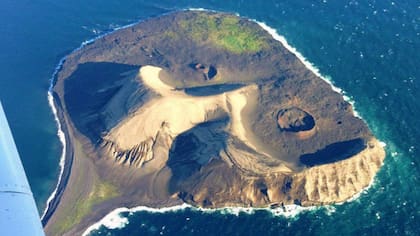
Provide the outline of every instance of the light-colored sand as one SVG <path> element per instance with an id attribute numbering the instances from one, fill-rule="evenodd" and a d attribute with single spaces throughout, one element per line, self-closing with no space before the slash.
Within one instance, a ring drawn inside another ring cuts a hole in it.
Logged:
<path id="1" fill-rule="evenodd" d="M 122 149 L 127 150 L 150 137 L 156 137 L 157 133 L 163 125 L 166 125 L 171 133 L 172 138 L 202 122 L 206 121 L 206 114 L 221 107 L 225 110 L 224 96 L 198 97 L 187 96 L 183 91 L 177 91 L 162 82 L 159 77 L 160 68 L 151 66 L 145 66 L 140 69 L 139 77 L 145 85 L 162 96 L 150 101 L 136 111 L 129 117 L 111 130 L 106 139 L 111 140 L 117 144 Z"/>
<path id="2" fill-rule="evenodd" d="M 247 87 L 230 92 L 213 96 L 195 97 L 188 95 L 182 91 L 178 91 L 161 81 L 159 75 L 161 68 L 152 66 L 143 66 L 139 72 L 139 79 L 148 87 L 161 96 L 150 101 L 136 111 L 129 117 L 111 130 L 106 139 L 114 141 L 121 149 L 129 149 L 134 146 L 150 137 L 155 137 L 161 126 L 166 125 L 169 129 L 173 137 L 192 128 L 196 125 L 206 121 L 207 114 L 220 108 L 232 114 L 232 120 L 231 125 L 232 133 L 245 142 L 247 142 L 245 135 L 245 130 L 242 124 L 241 117 L 241 112 L 247 102 L 245 92 L 250 88 Z"/>
<path id="3" fill-rule="evenodd" d="M 195 97 L 188 95 L 183 91 L 176 90 L 160 80 L 159 75 L 161 68 L 152 66 L 143 66 L 139 72 L 139 77 L 144 85 L 145 85 L 161 96 L 150 101 L 140 108 L 114 128 L 108 133 L 105 139 L 113 142 L 122 150 L 129 150 L 150 137 L 155 138 L 163 125 L 173 138 L 198 124 L 207 121 L 208 114 L 218 109 L 222 109 L 228 113 L 231 118 L 229 132 L 256 151 L 267 157 L 267 161 L 274 158 L 263 152 L 249 137 L 242 121 L 242 111 L 245 107 L 247 103 L 247 93 L 255 92 L 256 85 L 248 86 L 232 91 L 217 95 L 200 97 Z"/>
<path id="4" fill-rule="evenodd" d="M 347 159 L 341 161 L 319 166 L 315 166 L 297 174 L 296 179 L 304 179 L 305 186 L 305 190 L 308 195 L 308 201 L 321 203 L 336 202 L 343 202 L 347 200 L 351 197 L 360 192 L 360 190 L 367 187 L 371 182 L 381 166 L 385 157 L 385 152 L 380 142 L 377 139 L 373 138 L 368 142 L 368 147 L 359 153 Z"/>
<path id="5" fill-rule="evenodd" d="M 170 86 L 164 83 L 159 77 L 160 72 L 162 69 L 158 67 L 152 66 L 145 66 L 140 68 L 139 73 L 139 79 L 147 86 L 157 93 L 163 95 L 161 96 L 166 96 L 176 94 L 183 94 L 182 92 L 176 91 Z"/>
<path id="6" fill-rule="evenodd" d="M 248 144 L 247 142 L 245 129 L 242 123 L 241 113 L 243 109 L 246 105 L 247 103 L 247 99 L 246 94 L 242 93 L 234 92 L 233 93 L 227 94 L 226 97 L 226 101 L 228 105 L 231 109 L 231 126 L 232 134 L 236 135 L 237 137 L 255 149 L 255 146 L 254 146 L 248 142 Z"/>

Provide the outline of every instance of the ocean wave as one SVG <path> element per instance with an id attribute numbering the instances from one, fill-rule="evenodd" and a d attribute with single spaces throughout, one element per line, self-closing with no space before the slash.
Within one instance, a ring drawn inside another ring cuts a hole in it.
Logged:
<path id="1" fill-rule="evenodd" d="M 340 205 L 344 203 L 353 201 L 357 199 L 371 187 L 375 184 L 375 179 L 372 179 L 371 183 L 354 196 L 342 203 L 337 203 L 333 205 L 304 207 L 297 205 L 287 205 L 277 208 L 263 208 L 241 207 L 227 207 L 214 209 L 197 207 L 185 203 L 175 206 L 163 208 L 154 208 L 143 206 L 139 206 L 132 208 L 123 207 L 114 209 L 99 221 L 89 227 L 82 235 L 88 235 L 93 231 L 98 229 L 103 226 L 109 229 L 117 229 L 125 227 L 129 222 L 128 218 L 120 215 L 123 213 L 128 213 L 131 215 L 137 212 L 162 213 L 183 211 L 187 209 L 198 212 L 207 213 L 215 213 L 235 215 L 238 216 L 240 213 L 251 214 L 258 210 L 264 210 L 269 212 L 274 216 L 280 216 L 292 218 L 304 212 L 320 209 L 324 209 L 329 215 L 333 214 L 336 210 L 335 205 Z M 362 119 L 356 110 L 352 98 L 346 95 L 345 91 L 335 86 L 332 81 L 331 77 L 322 75 L 317 67 L 308 61 L 296 48 L 292 47 L 282 35 L 278 34 L 276 29 L 270 27 L 263 22 L 251 19 L 269 33 L 273 38 L 281 43 L 288 50 L 292 53 L 310 70 L 316 75 L 328 83 L 334 91 L 341 94 L 344 100 L 350 103 L 353 107 L 353 115 Z M 48 199 L 46 208 L 42 217 L 43 218 L 48 209 L 49 203 L 55 198 L 58 187 L 61 181 L 64 169 L 66 144 L 65 136 L 58 118 L 57 111 L 53 100 L 52 91 L 56 77 L 66 58 L 65 56 L 59 63 L 52 77 L 50 88 L 48 92 L 48 100 L 56 121 L 58 129 L 57 134 L 63 146 L 63 150 L 60 161 L 60 174 L 56 188 Z M 70 53 L 77 51 L 101 38 L 113 33 L 114 31 L 130 27 L 144 21 L 140 20 L 131 24 L 115 28 L 101 35 L 85 41 L 77 48 Z M 215 11 L 203 8 L 191 8 L 182 10 L 207 11 Z M 383 147 L 387 144 L 380 142 Z M 239 16 L 241 14 L 234 13 Z"/>
<path id="2" fill-rule="evenodd" d="M 310 62 L 295 48 L 289 44 L 285 37 L 279 34 L 276 29 L 269 27 L 266 23 L 251 19 L 260 26 L 266 31 L 276 40 L 280 42 L 287 50 L 295 55 L 305 66 L 308 69 L 312 72 L 317 76 L 322 79 L 326 82 L 331 86 L 332 90 L 342 95 L 344 100 L 348 102 L 352 105 L 353 109 L 353 115 L 361 119 L 362 118 L 355 108 L 355 101 L 351 97 L 347 96 L 345 91 L 335 86 L 331 77 L 322 75 L 319 70 L 314 64 Z"/>
<path id="3" fill-rule="evenodd" d="M 87 228 L 83 234 L 83 236 L 87 236 L 95 230 L 99 230 L 102 226 L 108 229 L 119 229 L 123 228 L 130 223 L 128 217 L 135 213 L 142 212 L 161 214 L 169 212 L 181 212 L 188 209 L 194 212 L 213 214 L 215 213 L 239 216 L 241 214 L 253 214 L 257 211 L 267 211 L 274 217 L 285 217 L 291 219 L 293 219 L 300 214 L 308 211 L 323 210 L 328 215 L 333 215 L 336 211 L 336 206 L 342 205 L 359 199 L 360 196 L 366 194 L 370 188 L 376 184 L 376 177 L 366 187 L 352 197 L 343 202 L 329 205 L 319 206 L 313 206 L 305 207 L 293 204 L 275 208 L 237 207 L 207 208 L 197 207 L 184 203 L 183 204 L 170 207 L 159 208 L 155 208 L 143 206 L 139 206 L 131 208 L 123 207 L 114 209 L 99 221 Z M 122 216 L 121 213 L 128 213 L 128 216 Z"/>
<path id="4" fill-rule="evenodd" d="M 67 57 L 68 56 L 64 56 L 59 62 L 55 68 L 50 80 L 50 83 L 47 95 L 48 102 L 52 112 L 53 113 L 57 128 L 57 135 L 62 145 L 62 150 L 59 163 L 59 167 L 60 169 L 58 178 L 57 183 L 55 188 L 48 198 L 43 212 L 41 216 L 41 220 L 43 220 L 49 210 L 49 206 L 57 196 L 58 189 L 62 179 L 65 167 L 66 142 L 64 131 L 62 129 L 60 121 L 58 115 L 58 111 L 55 106 L 53 94 L 53 88 L 55 84 L 57 76 L 63 65 Z M 141 21 L 123 26 L 116 27 L 103 34 L 87 40 L 83 41 L 76 49 L 72 50 L 70 54 L 75 52 L 103 37 L 104 37 L 117 30 L 118 30 L 130 27 L 140 22 Z"/>
<path id="5" fill-rule="evenodd" d="M 322 75 L 319 70 L 314 64 L 310 62 L 294 47 L 290 45 L 284 36 L 278 34 L 277 30 L 269 26 L 265 22 L 261 22 L 255 19 L 251 19 L 251 21 L 255 22 L 272 36 L 276 40 L 280 42 L 287 50 L 295 55 L 305 66 L 308 69 L 312 72 L 317 76 L 322 79 L 326 82 L 331 86 L 332 90 L 342 95 L 343 99 L 352 105 L 353 109 L 353 115 L 361 119 L 363 119 L 357 111 L 355 106 L 355 102 L 352 97 L 346 95 L 346 92 L 342 89 L 334 85 L 332 78 L 329 76 Z M 189 8 L 183 10 L 200 11 L 217 12 L 210 9 L 200 8 Z M 242 16 L 238 13 L 232 13 L 240 17 Z"/>
<path id="6" fill-rule="evenodd" d="M 329 212 L 335 212 L 335 208 L 331 206 L 326 207 L 322 206 L 304 207 L 296 205 L 286 205 L 282 207 L 272 209 L 270 208 L 235 207 L 227 207 L 212 209 L 208 208 L 197 207 L 185 203 L 176 206 L 161 208 L 154 208 L 143 206 L 139 206 L 132 208 L 121 207 L 114 210 L 108 214 L 99 221 L 88 228 L 82 235 L 85 236 L 89 235 L 92 231 L 99 230 L 103 226 L 109 229 L 119 229 L 123 228 L 130 223 L 128 218 L 120 214 L 124 213 L 128 213 L 129 216 L 135 213 L 141 212 L 145 212 L 157 214 L 161 214 L 169 212 L 181 212 L 187 209 L 196 212 L 207 214 L 212 214 L 216 213 L 239 216 L 239 214 L 252 214 L 259 210 L 263 210 L 271 213 L 274 217 L 280 216 L 292 218 L 303 212 L 324 208 Z"/>
<path id="7" fill-rule="evenodd" d="M 48 102 L 54 116 L 54 119 L 56 123 L 57 127 L 57 135 L 62 145 L 62 150 L 60 158 L 59 165 L 60 170 L 58 180 L 55 188 L 47 200 L 46 205 L 46 206 L 41 217 L 42 220 L 46 215 L 49 209 L 49 206 L 56 196 L 57 194 L 58 188 L 61 182 L 64 170 L 65 165 L 66 143 L 65 135 L 58 117 L 58 112 L 56 107 L 55 107 L 53 94 L 52 90 L 54 85 L 55 78 L 57 74 L 61 68 L 64 62 L 65 58 L 62 58 L 59 62 L 55 69 L 50 81 L 50 86 L 47 94 Z"/>
<path id="8" fill-rule="evenodd" d="M 359 199 L 361 195 L 367 194 L 369 189 L 376 184 L 376 177 L 366 187 L 352 197 L 343 202 L 329 205 L 319 206 L 311 206 L 305 207 L 293 204 L 275 208 L 237 207 L 207 208 L 198 207 L 185 203 L 171 207 L 155 208 L 144 206 L 139 206 L 131 208 L 123 207 L 114 209 L 99 221 L 87 228 L 83 234 L 83 236 L 87 236 L 95 230 L 99 230 L 102 226 L 108 229 L 122 229 L 130 223 L 128 217 L 134 214 L 134 213 L 143 212 L 158 214 L 163 214 L 169 212 L 181 212 L 188 209 L 194 212 L 213 214 L 216 213 L 238 216 L 241 214 L 253 214 L 257 211 L 265 211 L 270 213 L 274 217 L 285 217 L 291 219 L 293 219 L 300 214 L 305 212 L 317 210 L 323 210 L 328 215 L 333 215 L 336 211 L 336 207 Z M 123 213 L 128 213 L 128 216 L 124 216 L 120 215 Z"/>

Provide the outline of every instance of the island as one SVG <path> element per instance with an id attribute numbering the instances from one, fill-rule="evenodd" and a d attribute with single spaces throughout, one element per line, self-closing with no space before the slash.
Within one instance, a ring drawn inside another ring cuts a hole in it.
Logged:
<path id="1" fill-rule="evenodd" d="M 80 235 L 91 225 L 116 208 L 142 206 L 161 208 L 187 203 L 194 206 L 206 208 L 235 207 L 259 207 L 274 208 L 292 204 L 310 206 L 345 202 L 368 186 L 381 166 L 385 156 L 384 149 L 361 118 L 355 116 L 351 105 L 323 79 L 306 67 L 300 59 L 254 21 L 231 14 L 205 11 L 180 11 L 149 19 L 103 36 L 68 55 L 56 76 L 52 92 L 60 123 L 66 137 L 65 168 L 55 197 L 49 205 L 43 221 L 47 235 Z"/>

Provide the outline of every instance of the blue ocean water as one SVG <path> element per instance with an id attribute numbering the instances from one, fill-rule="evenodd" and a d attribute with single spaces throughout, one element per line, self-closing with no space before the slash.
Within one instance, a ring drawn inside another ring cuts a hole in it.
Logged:
<path id="1" fill-rule="evenodd" d="M 412 0 L 398 1 L 335 1 L 331 0 L 315 1 L 304 0 L 286 1 L 220 1 L 216 0 L 190 1 L 164 1 L 44 0 L 1 0 L 0 8 L 0 95 L 40 211 L 44 208 L 47 199 L 55 187 L 59 172 L 58 164 L 61 153 L 61 145 L 56 135 L 57 129 L 47 98 L 47 92 L 52 74 L 59 60 L 83 42 L 118 27 L 172 11 L 189 8 L 202 8 L 236 13 L 265 23 L 279 32 L 294 47 L 319 69 L 322 74 L 327 76 L 353 100 L 358 113 L 364 118 L 376 136 L 386 143 L 387 158 L 372 187 L 355 201 L 326 209 L 304 212 L 292 218 L 277 216 L 265 211 L 258 211 L 252 214 L 205 213 L 188 209 L 176 212 L 162 213 L 139 212 L 131 214 L 123 213 L 129 222 L 124 228 L 112 230 L 102 227 L 92 235 L 128 235 L 189 234 L 226 235 L 284 234 L 299 235 L 355 235 L 386 234 L 420 235 L 420 183 L 419 179 L 420 139 L 420 56 L 420 2 Z"/>

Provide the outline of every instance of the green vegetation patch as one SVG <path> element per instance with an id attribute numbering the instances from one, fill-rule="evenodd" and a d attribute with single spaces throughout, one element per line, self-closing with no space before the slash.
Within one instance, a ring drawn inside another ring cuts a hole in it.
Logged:
<path id="1" fill-rule="evenodd" d="M 79 198 L 77 202 L 73 205 L 71 210 L 67 211 L 68 215 L 61 221 L 59 225 L 54 225 L 57 227 L 55 232 L 63 233 L 67 231 L 76 225 L 80 223 L 83 218 L 90 213 L 93 207 L 97 204 L 116 197 L 120 194 L 117 189 L 114 185 L 106 182 L 102 182 L 94 186 L 93 190 L 89 194 L 89 195 L 84 198 Z"/>
<path id="2" fill-rule="evenodd" d="M 179 22 L 179 27 L 197 43 L 204 43 L 208 42 L 217 47 L 222 48 L 234 53 L 249 53 L 256 52 L 268 47 L 267 37 L 262 34 L 262 32 L 252 27 L 247 26 L 239 17 L 214 14 L 214 15 L 199 13 L 191 20 L 183 20 Z"/>

